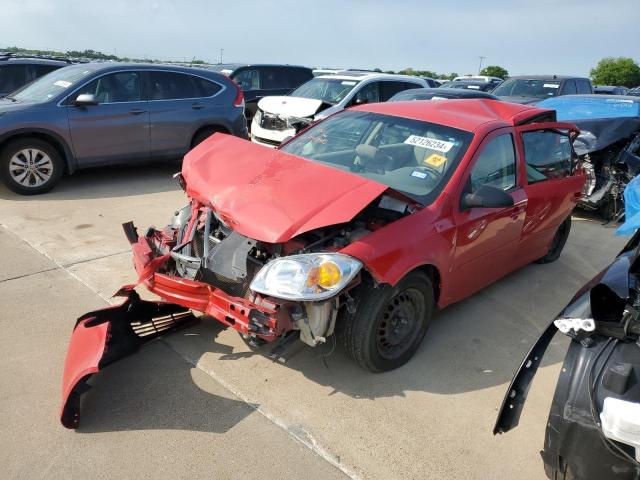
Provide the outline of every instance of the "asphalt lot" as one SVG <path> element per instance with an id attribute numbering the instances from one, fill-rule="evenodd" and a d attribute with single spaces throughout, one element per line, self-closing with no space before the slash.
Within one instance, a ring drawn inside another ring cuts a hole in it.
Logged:
<path id="1" fill-rule="evenodd" d="M 303 349 L 284 366 L 248 350 L 237 334 L 209 320 L 149 344 L 138 353 L 106 369 L 85 398 L 81 430 L 68 432 L 58 422 L 62 367 L 67 344 L 76 316 L 105 304 L 118 287 L 135 279 L 128 246 L 119 224 L 132 219 L 142 230 L 151 223 L 161 227 L 187 199 L 171 178 L 175 165 L 86 171 L 65 179 L 52 193 L 37 197 L 18 197 L 0 186 L 0 246 L 3 251 L 0 273 L 1 345 L 4 360 L 0 366 L 0 461 L 4 478 L 163 478 L 168 477 L 213 478 L 353 478 L 545 479 L 539 455 L 549 406 L 567 341 L 557 336 L 534 383 L 519 427 L 505 436 L 493 437 L 491 433 L 497 410 L 511 375 L 538 334 L 584 282 L 610 262 L 625 241 L 594 221 L 576 219 L 566 248 L 558 263 L 527 266 L 472 297 L 439 313 L 416 357 L 403 368 L 384 374 L 370 374 L 352 364 L 339 348 Z"/>

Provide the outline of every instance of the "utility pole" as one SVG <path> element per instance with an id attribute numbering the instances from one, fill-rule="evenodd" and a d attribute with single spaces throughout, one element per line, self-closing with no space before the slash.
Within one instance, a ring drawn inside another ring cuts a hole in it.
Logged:
<path id="1" fill-rule="evenodd" d="M 224 50 L 222 47 L 220 50 L 220 64 L 224 63 L 223 62 L 223 54 Z"/>
<path id="2" fill-rule="evenodd" d="M 487 57 L 483 56 L 479 56 L 479 57 L 480 60 L 478 73 L 479 75 L 482 69 L 482 66 L 483 60 Z"/>

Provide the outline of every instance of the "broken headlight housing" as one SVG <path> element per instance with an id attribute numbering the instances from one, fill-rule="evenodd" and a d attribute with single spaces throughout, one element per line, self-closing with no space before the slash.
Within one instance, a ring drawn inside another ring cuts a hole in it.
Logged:
<path id="1" fill-rule="evenodd" d="M 358 260 L 347 255 L 335 253 L 310 253 L 277 258 L 267 263 L 258 273 L 252 281 L 250 288 L 255 292 L 281 299 L 305 301 L 315 301 L 327 299 L 337 294 L 350 283 L 362 267 L 362 263 Z"/>

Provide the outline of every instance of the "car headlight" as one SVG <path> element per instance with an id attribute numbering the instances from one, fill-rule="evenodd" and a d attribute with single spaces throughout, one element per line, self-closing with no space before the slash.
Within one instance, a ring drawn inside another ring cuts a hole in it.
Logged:
<path id="1" fill-rule="evenodd" d="M 253 118 L 254 121 L 258 124 L 260 124 L 262 116 L 262 111 L 259 109 L 258 108 Z"/>
<path id="2" fill-rule="evenodd" d="M 250 285 L 251 290 L 263 294 L 282 299 L 293 300 L 313 301 L 326 299 L 339 293 L 355 276 L 362 267 L 362 263 L 358 260 L 347 255 L 335 253 L 311 253 L 281 257 L 266 264 L 257 274 Z"/>

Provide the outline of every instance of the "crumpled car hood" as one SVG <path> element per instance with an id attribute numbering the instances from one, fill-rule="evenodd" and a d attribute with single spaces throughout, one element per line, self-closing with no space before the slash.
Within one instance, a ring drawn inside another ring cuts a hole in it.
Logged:
<path id="1" fill-rule="evenodd" d="M 284 96 L 274 96 L 272 97 L 263 97 L 258 103 L 258 107 L 263 111 L 268 113 L 277 114 L 287 117 L 297 117 L 302 118 L 314 115 L 319 109 L 323 103 L 321 100 L 309 99 L 308 98 Z"/>
<path id="2" fill-rule="evenodd" d="M 284 242 L 300 234 L 317 228 L 347 222 L 388 188 L 384 185 L 353 174 L 228 135 L 216 133 L 191 151 L 184 158 L 182 174 L 186 183 L 186 193 L 203 204 L 211 207 L 226 224 L 239 233 L 256 240 L 271 243 Z"/>

